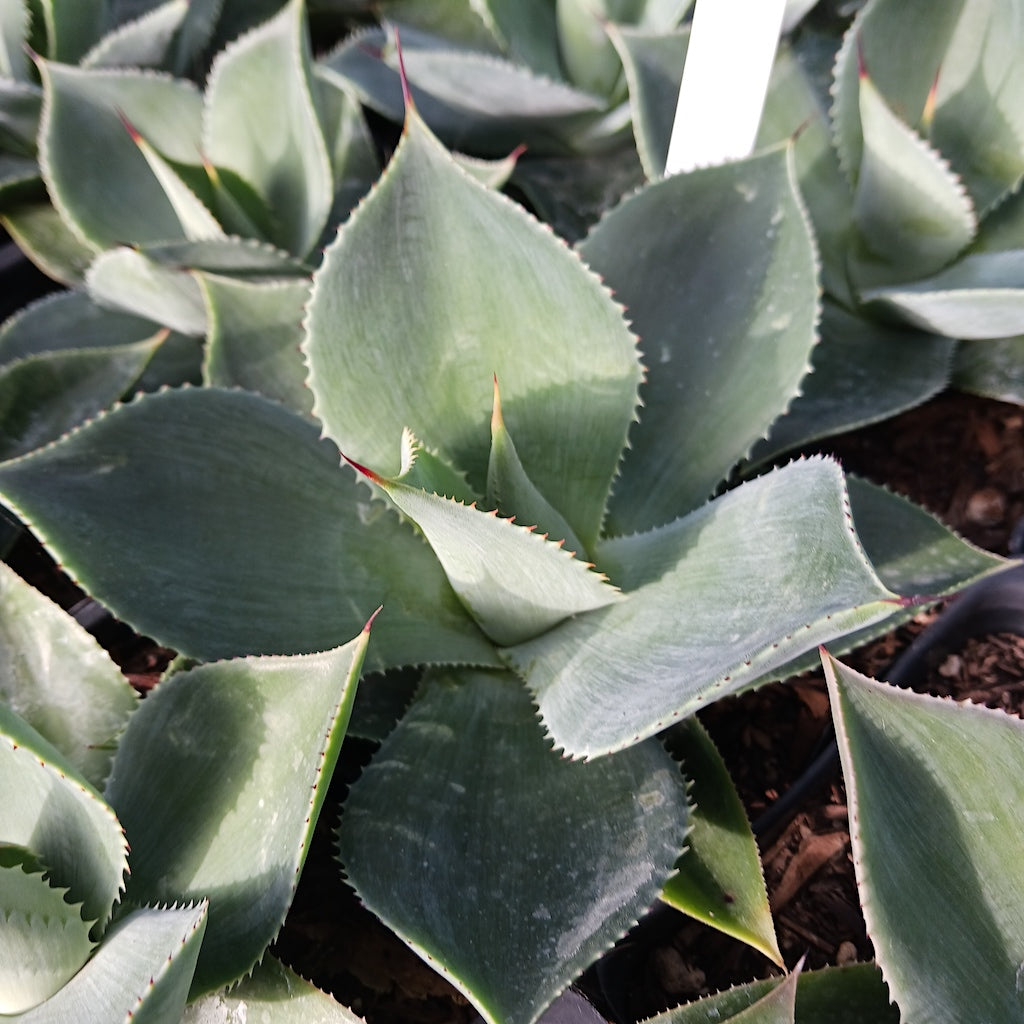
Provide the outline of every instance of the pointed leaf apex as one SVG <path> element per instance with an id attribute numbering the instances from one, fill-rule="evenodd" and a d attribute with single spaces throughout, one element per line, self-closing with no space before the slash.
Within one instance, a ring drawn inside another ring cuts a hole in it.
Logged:
<path id="1" fill-rule="evenodd" d="M 365 634 L 369 634 L 375 620 L 382 610 L 384 605 L 380 604 L 375 610 L 368 619 L 363 628 L 362 633 Z"/>
<path id="2" fill-rule="evenodd" d="M 491 422 L 491 426 L 492 436 L 496 433 L 503 429 L 504 425 L 501 409 L 500 392 L 496 371 L 493 375 L 493 402 Z"/>
<path id="3" fill-rule="evenodd" d="M 857 55 L 858 77 L 861 81 L 869 78 L 866 65 L 863 49 L 863 44 L 862 40 L 858 39 L 857 48 Z"/>
<path id="4" fill-rule="evenodd" d="M 928 93 L 922 113 L 921 118 L 921 133 L 925 136 L 930 136 L 936 109 L 938 85 L 941 72 L 941 67 L 936 72 L 936 74 Z"/>
<path id="5" fill-rule="evenodd" d="M 354 460 L 350 458 L 342 452 L 341 455 L 344 461 L 354 469 L 359 474 L 365 477 L 374 483 L 380 486 L 385 486 L 387 482 L 385 478 Z"/>
<path id="6" fill-rule="evenodd" d="M 398 28 L 394 26 L 395 42 L 397 55 L 399 66 L 399 72 L 403 96 L 403 101 L 407 119 L 409 113 L 415 110 L 415 105 L 413 101 L 404 63 L 404 59 L 400 35 Z"/>
<path id="7" fill-rule="evenodd" d="M 136 145 L 141 145 L 143 141 L 141 134 L 132 123 L 121 109 L 117 107 L 116 111 L 117 115 L 128 134 L 132 140 Z"/>

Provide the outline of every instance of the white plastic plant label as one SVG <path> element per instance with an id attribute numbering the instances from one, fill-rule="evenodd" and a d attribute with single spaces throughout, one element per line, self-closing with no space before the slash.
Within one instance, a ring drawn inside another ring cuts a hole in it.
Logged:
<path id="1" fill-rule="evenodd" d="M 698 0 L 695 7 L 688 49 L 665 170 L 666 175 L 746 157 L 753 149 L 787 4 L 785 0 Z"/>

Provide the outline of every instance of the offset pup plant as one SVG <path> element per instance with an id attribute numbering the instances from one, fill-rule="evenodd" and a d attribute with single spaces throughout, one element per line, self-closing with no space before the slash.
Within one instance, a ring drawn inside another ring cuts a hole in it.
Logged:
<path id="1" fill-rule="evenodd" d="M 36 1024 L 73 1020 L 93 1024 L 122 1020 L 157 1022 L 232 1020 L 249 1009 L 271 1024 L 352 1024 L 357 1018 L 264 953 L 284 920 L 344 736 L 369 631 L 323 654 L 288 657 L 249 657 L 209 664 L 177 673 L 140 704 L 116 667 L 77 623 L 0 563 L 0 793 L 3 808 L 0 856 L 0 1012 L 5 1020 Z"/>
<path id="2" fill-rule="evenodd" d="M 309 397 L 212 386 L 164 390 L 115 408 L 52 444 L 0 464 L 0 497 L 88 591 L 134 627 L 196 660 L 338 649 L 382 603 L 365 662 L 376 673 L 411 665 L 421 671 L 406 708 L 382 711 L 392 679 L 374 675 L 362 687 L 381 747 L 345 801 L 337 844 L 346 875 L 367 905 L 469 997 L 487 1021 L 528 1024 L 660 896 L 778 956 L 753 842 L 745 825 L 718 830 L 708 818 L 711 798 L 693 809 L 686 787 L 729 795 L 730 783 L 691 715 L 702 706 L 806 665 L 820 643 L 847 644 L 890 628 L 925 603 L 999 569 L 1004 562 L 966 545 L 908 502 L 844 475 L 829 459 L 803 459 L 727 490 L 723 481 L 797 394 L 815 342 L 818 292 L 813 240 L 797 194 L 791 149 L 782 145 L 744 161 L 651 184 L 610 211 L 575 253 L 518 206 L 473 180 L 409 107 L 402 143 L 377 185 L 343 226 L 314 273 L 299 352 L 281 343 L 275 357 L 288 375 L 306 377 Z M 685 721 L 684 777 L 658 734 Z M 227 280 L 207 271 L 194 274 L 211 291 Z M 271 392 L 275 373 L 246 386 Z"/>

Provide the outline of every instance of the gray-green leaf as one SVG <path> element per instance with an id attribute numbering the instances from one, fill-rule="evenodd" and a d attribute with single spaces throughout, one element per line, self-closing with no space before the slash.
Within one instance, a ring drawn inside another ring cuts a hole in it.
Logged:
<path id="1" fill-rule="evenodd" d="M 326 653 L 288 657 L 257 657 L 214 663 L 171 675 L 140 705 L 119 745 L 105 794 L 121 819 L 132 848 L 128 898 L 144 903 L 210 900 L 209 922 L 192 986 L 193 996 L 218 989 L 247 973 L 259 959 L 283 923 L 344 737 L 369 635 L 369 625 L 356 639 Z"/>
<path id="2" fill-rule="evenodd" d="M 136 706 L 136 697 L 121 673 L 91 635 L 70 616 L 0 562 L 0 698 L 68 758 L 94 786 L 101 787 L 108 774 L 114 743 Z"/>
<path id="3" fill-rule="evenodd" d="M 852 842 L 861 900 L 879 964 L 905 1020 L 952 1024 L 967 1021 L 1012 1021 L 1024 1013 L 1024 881 L 1019 840 L 1020 807 L 1024 806 L 1024 723 L 1017 717 L 969 703 L 957 703 L 874 682 L 823 654 L 848 796 Z"/>
<path id="4" fill-rule="evenodd" d="M 727 694 L 742 690 L 773 669 L 821 643 L 882 618 L 898 607 L 898 598 L 883 585 L 862 553 L 852 526 L 841 470 L 833 461 L 816 459 L 792 464 L 737 488 L 677 522 L 645 534 L 610 540 L 600 547 L 596 562 L 625 593 L 618 603 L 567 621 L 542 636 L 503 651 L 503 657 L 525 677 L 536 697 L 543 720 L 558 744 L 575 756 L 593 756 L 627 747 Z"/>
<path id="5" fill-rule="evenodd" d="M 341 230 L 314 279 L 305 346 L 316 413 L 328 434 L 348 456 L 390 477 L 397 472 L 398 441 L 405 426 L 434 445 L 483 493 L 489 456 L 492 383 L 495 373 L 500 381 L 504 414 L 526 472 L 586 545 L 592 544 L 600 530 L 606 499 L 633 414 L 640 374 L 634 339 L 606 290 L 567 248 L 510 201 L 469 179 L 411 110 L 401 146 L 374 191 Z M 383 234 L 394 239 L 390 246 L 379 245 Z"/>
<path id="6" fill-rule="evenodd" d="M 655 741 L 589 764 L 561 760 L 542 736 L 528 695 L 512 675 L 454 671 L 431 676 L 418 700 L 387 739 L 346 800 L 339 836 L 339 856 L 362 901 L 468 996 L 490 1024 L 532 1024 L 561 990 L 630 926 L 658 894 L 681 848 L 687 820 L 686 790 L 677 766 Z"/>
<path id="7" fill-rule="evenodd" d="M 610 508 L 607 532 L 626 533 L 662 525 L 700 505 L 792 400 L 808 367 L 819 310 L 814 247 L 798 195 L 790 150 L 778 148 L 747 160 L 676 176 L 646 187 L 609 213 L 580 246 L 581 254 L 622 300 L 640 338 L 649 374 L 641 389 L 644 410 L 634 426 Z"/>

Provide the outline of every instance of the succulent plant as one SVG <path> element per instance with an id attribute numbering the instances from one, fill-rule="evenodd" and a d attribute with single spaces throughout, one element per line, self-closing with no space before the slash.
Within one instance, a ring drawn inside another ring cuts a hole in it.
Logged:
<path id="1" fill-rule="evenodd" d="M 393 674 L 368 678 L 360 691 L 380 749 L 345 801 L 338 841 L 344 871 L 364 902 L 468 996 L 487 1020 L 529 1023 L 660 896 L 778 958 L 753 840 L 739 811 L 727 831 L 710 827 L 711 797 L 694 810 L 680 768 L 657 737 L 674 723 L 694 791 L 730 794 L 731 783 L 692 716 L 706 704 L 810 664 L 820 643 L 849 644 L 888 629 L 923 605 L 1005 564 L 961 542 L 921 510 L 819 458 L 802 460 L 725 490 L 723 480 L 796 394 L 815 341 L 818 295 L 813 241 L 798 197 L 790 148 L 651 184 L 609 212 L 575 252 L 518 206 L 473 179 L 410 107 L 400 148 L 316 268 L 301 331 L 290 318 L 304 300 L 278 281 L 245 281 L 194 271 L 212 307 L 250 321 L 249 343 L 267 371 L 209 348 L 207 364 L 222 359 L 225 385 L 162 390 L 117 407 L 52 444 L 0 464 L 0 495 L 87 591 L 139 630 L 197 660 L 296 654 L 338 648 L 381 603 L 365 665 L 376 674 L 412 665 L 413 685 L 395 706 Z M 625 305 L 641 345 L 594 269 Z"/>
<path id="2" fill-rule="evenodd" d="M 1010 124 L 1017 66 L 1002 51 L 1018 26 L 1010 0 L 982 7 L 943 1 L 935 24 L 886 0 L 869 0 L 838 54 L 835 115 L 837 158 L 813 74 L 838 46 L 812 16 L 783 48 L 761 141 L 751 158 L 664 179 L 665 97 L 673 98 L 684 53 L 686 3 L 427 4 L 396 0 L 383 6 L 401 31 L 410 89 L 402 91 L 389 29 L 372 28 L 318 58 L 302 2 L 88 5 L 82 32 L 105 35 L 98 52 L 159 54 L 160 71 L 96 66 L 62 38 L 69 6 L 46 2 L 33 66 L 12 58 L 27 6 L 0 7 L 6 68 L 37 74 L 46 100 L 37 140 L 49 202 L 1 190 L 6 225 L 40 264 L 77 289 L 29 307 L 0 328 L 0 498 L 90 594 L 138 629 L 199 663 L 164 680 L 139 707 L 106 661 L 65 618 L 3 572 L 0 780 L 16 811 L 0 835 L 1 892 L 15 1020 L 107 1019 L 140 998 L 133 1020 L 228 1020 L 261 999 L 275 1020 L 351 1020 L 272 960 L 248 975 L 281 924 L 353 702 L 367 618 L 381 603 L 349 732 L 381 745 L 343 804 L 338 850 L 348 882 L 392 930 L 449 978 L 490 1022 L 528 1023 L 658 899 L 781 960 L 750 826 L 716 750 L 693 713 L 724 696 L 785 677 L 818 661 L 823 643 L 838 654 L 1006 564 L 953 536 L 922 509 L 812 457 L 756 474 L 779 450 L 840 425 L 884 414 L 944 384 L 952 340 L 920 334 L 921 316 L 975 316 L 979 323 L 1014 324 L 1019 138 L 993 114 L 984 147 L 964 141 L 965 110 L 1002 112 Z M 825 654 L 851 807 L 859 882 L 880 967 L 801 973 L 754 983 L 662 1018 L 818 1021 L 1011 1019 L 1019 1000 L 1024 888 L 1014 856 L 1021 739 L 1017 723 L 859 678 Z M 984 213 L 976 233 L 941 248 L 942 232 L 890 234 L 921 196 L 897 186 L 905 159 L 924 167 L 928 211 Z M 915 23 L 963 90 L 924 89 L 893 46 Z M 90 860 L 74 869 L 26 793 L 52 793 Z M 403 136 L 383 175 L 358 101 L 404 122 Z M 933 137 L 968 190 L 896 116 L 934 96 Z M 601 214 L 574 249 L 489 185 L 512 180 L 563 233 L 574 236 Z M 863 370 L 883 349 L 896 368 L 865 389 Z M 920 916 L 920 906 L 945 905 L 956 928 Z M 991 31 L 980 59 L 966 44 L 979 24 Z M 42 667 L 55 650 L 74 664 L 59 672 Z M 488 163 L 455 154 L 438 141 L 467 146 Z M 1013 354 L 1015 342 L 970 342 Z"/>
<path id="3" fill-rule="evenodd" d="M 264 953 L 284 920 L 341 745 L 370 628 L 335 650 L 309 656 L 241 658 L 179 671 L 140 703 L 115 665 L 75 621 L 0 563 L 0 791 L 4 808 L 0 843 L 0 1011 L 6 1020 L 35 1024 L 71 1020 L 104 1024 L 114 1020 L 228 1020 L 248 1006 L 268 1022 L 309 1021 L 350 1024 L 358 1019 Z"/>
<path id="4" fill-rule="evenodd" d="M 74 287 L 21 311 L 0 329 L 0 449 L 6 456 L 35 447 L 136 390 L 204 380 L 202 340 L 244 334 L 251 325 L 229 311 L 219 299 L 237 281 L 234 295 L 245 296 L 247 283 L 278 281 L 277 306 L 283 325 L 299 321 L 317 248 L 379 173 L 379 163 L 358 106 L 340 90 L 314 74 L 304 4 L 275 4 L 278 13 L 216 55 L 204 93 L 187 79 L 147 67 L 94 58 L 67 64 L 61 47 L 49 46 L 53 59 L 35 58 L 44 110 L 38 132 L 41 175 L 49 200 L 25 201 L 5 209 L 5 224 L 27 253 L 55 279 Z M 170 40 L 189 38 L 194 48 L 207 44 L 191 30 L 238 29 L 257 12 L 254 5 L 243 18 L 231 3 L 220 8 L 219 22 L 205 4 L 186 5 L 175 1 L 120 29 L 100 51 L 130 60 L 156 45 L 153 18 L 177 14 Z M 287 133 L 289 159 L 282 160 L 266 140 Z M 63 6 L 46 22 L 60 27 L 70 15 Z M 205 375 L 216 381 L 218 362 L 215 358 Z M 125 6 L 120 4 L 100 19 L 105 23 Z"/>
<path id="5" fill-rule="evenodd" d="M 802 192 L 808 204 L 822 257 L 825 295 L 820 344 L 802 394 L 756 454 L 760 459 L 815 438 L 893 415 L 950 386 L 1021 404 L 1023 248 L 1020 188 L 1024 175 L 1024 78 L 1016 58 L 1024 41 L 1018 0 L 975 5 L 952 0 L 924 5 L 868 0 L 839 41 L 835 18 L 826 8 L 812 13 L 780 51 L 760 139 L 763 145 L 794 136 Z"/>

